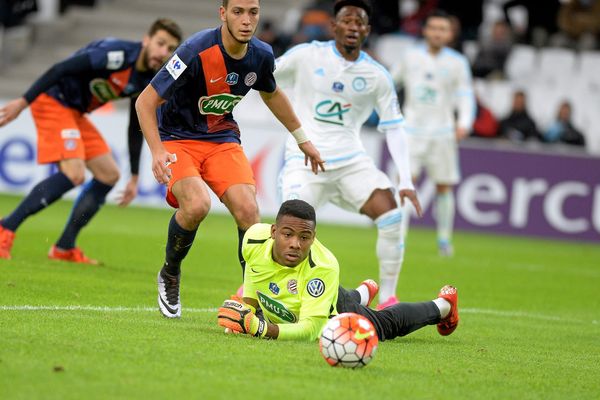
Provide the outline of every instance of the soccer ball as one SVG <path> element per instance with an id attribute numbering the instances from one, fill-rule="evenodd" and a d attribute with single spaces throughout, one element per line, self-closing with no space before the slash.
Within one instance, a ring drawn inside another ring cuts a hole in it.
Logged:
<path id="1" fill-rule="evenodd" d="M 358 314 L 352 313 L 343 313 L 329 320 L 325 326 L 321 334 L 319 344 L 321 353 L 325 360 L 332 366 L 340 366 L 350 368 L 358 368 L 366 366 L 374 357 L 378 344 L 378 338 L 375 330 L 371 322 L 366 318 Z"/>

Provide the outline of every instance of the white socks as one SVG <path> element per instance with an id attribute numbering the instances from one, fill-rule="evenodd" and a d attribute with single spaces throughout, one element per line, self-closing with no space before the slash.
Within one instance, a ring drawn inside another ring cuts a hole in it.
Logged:
<path id="1" fill-rule="evenodd" d="M 363 284 L 362 284 L 357 288 L 356 289 L 360 295 L 360 304 L 364 306 L 367 306 L 369 298 L 369 292 L 367 286 Z"/>
<path id="2" fill-rule="evenodd" d="M 375 220 L 378 231 L 378 236 L 376 246 L 376 253 L 379 260 L 380 269 L 379 298 L 381 303 L 385 301 L 391 296 L 395 296 L 397 287 L 398 278 L 402 264 L 404 252 L 404 246 L 401 233 L 401 228 L 402 212 L 397 208 L 384 213 Z"/>
<path id="3" fill-rule="evenodd" d="M 443 194 L 437 194 L 435 208 L 435 217 L 437 224 L 437 232 L 438 242 L 447 244 L 451 243 L 452 239 L 453 225 L 455 213 L 455 206 L 454 195 L 451 189 Z"/>
<path id="4" fill-rule="evenodd" d="M 443 298 L 437 298 L 433 300 L 433 301 L 438 308 L 440 312 L 441 319 L 443 319 L 447 317 L 450 312 L 451 308 L 451 304 L 446 300 Z"/>

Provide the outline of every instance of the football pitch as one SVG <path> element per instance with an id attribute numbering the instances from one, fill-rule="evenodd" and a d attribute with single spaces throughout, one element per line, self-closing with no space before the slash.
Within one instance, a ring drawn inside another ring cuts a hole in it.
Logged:
<path id="1" fill-rule="evenodd" d="M 183 266 L 181 293 L 183 311 L 181 320 L 167 320 L 158 313 L 156 302 L 156 275 L 162 263 L 170 210 L 105 207 L 83 233 L 78 243 L 89 256 L 102 259 L 104 266 L 83 266 L 46 260 L 46 253 L 61 231 L 72 203 L 60 202 L 26 222 L 17 233 L 12 261 L 0 260 L 0 399 L 155 399 L 237 399 L 326 399 L 339 398 L 372 399 L 505 399 L 509 398 L 580 399 L 600 398 L 600 246 L 459 232 L 455 238 L 456 255 L 451 259 L 438 258 L 433 230 L 411 229 L 399 290 L 401 301 L 421 301 L 435 298 L 440 287 L 448 283 L 458 287 L 461 322 L 453 335 L 441 338 L 432 325 L 405 337 L 381 343 L 371 364 L 357 371 L 330 367 L 321 357 L 317 343 L 265 341 L 239 335 L 225 335 L 216 322 L 216 309 L 242 282 L 236 253 L 237 231 L 230 215 L 208 215 Z M 375 229 L 317 224 L 318 238 L 336 254 L 341 266 L 341 284 L 352 288 L 367 277 L 378 278 L 374 248 L 376 237 Z M 0 195 L 0 215 L 11 210 L 20 198 Z"/>

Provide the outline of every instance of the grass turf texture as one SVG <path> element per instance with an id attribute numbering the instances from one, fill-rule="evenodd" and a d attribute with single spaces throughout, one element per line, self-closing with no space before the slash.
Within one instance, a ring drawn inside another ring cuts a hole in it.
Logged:
<path id="1" fill-rule="evenodd" d="M 597 398 L 600 391 L 599 319 L 600 247 L 591 245 L 457 232 L 455 240 L 456 254 L 451 260 L 437 257 L 433 231 L 414 229 L 410 232 L 405 264 L 401 275 L 399 293 L 402 301 L 420 301 L 434 298 L 442 284 L 451 283 L 460 289 L 461 324 L 453 335 L 443 338 L 430 326 L 408 336 L 381 343 L 373 363 L 361 370 L 330 368 L 320 356 L 317 343 L 263 341 L 238 335 L 225 335 L 217 325 L 215 307 L 237 289 L 241 280 L 236 254 L 237 235 L 231 216 L 210 215 L 205 221 L 183 266 L 182 293 L 183 314 L 181 320 L 166 320 L 156 309 L 156 275 L 162 261 L 168 221 L 172 211 L 106 206 L 82 234 L 79 243 L 89 256 L 101 258 L 105 265 L 97 268 L 47 260 L 46 254 L 62 228 L 72 203 L 60 202 L 26 222 L 18 232 L 11 261 L 0 260 L 0 399 L 204 398 L 331 398 L 344 397 L 377 399 L 394 398 Z M 341 261 L 341 284 L 351 288 L 367 277 L 378 278 L 374 250 L 376 230 L 318 224 L 318 236 Z M 27 305 L 52 307 L 83 306 L 72 310 L 22 310 L 15 307 Z M 0 196 L 0 206 L 5 214 L 18 203 L 18 197 Z"/>

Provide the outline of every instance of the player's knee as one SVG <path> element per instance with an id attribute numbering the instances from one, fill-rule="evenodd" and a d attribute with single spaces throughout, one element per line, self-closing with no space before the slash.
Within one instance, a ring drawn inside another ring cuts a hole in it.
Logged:
<path id="1" fill-rule="evenodd" d="M 184 202 L 182 205 L 180 202 L 180 210 L 183 214 L 184 218 L 190 223 L 198 224 L 205 218 L 208 213 L 210 209 L 210 203 L 199 201 L 194 202 Z"/>
<path id="2" fill-rule="evenodd" d="M 240 228 L 245 229 L 260 221 L 258 207 L 256 202 L 246 202 L 248 203 L 243 203 L 236 206 L 232 213 L 236 222 Z"/>
<path id="3" fill-rule="evenodd" d="M 64 171 L 63 172 L 67 177 L 73 184 L 75 186 L 79 186 L 83 184 L 85 180 L 85 171 L 82 167 L 82 169 L 72 169 Z"/>
<path id="4" fill-rule="evenodd" d="M 110 169 L 112 170 L 105 171 L 101 174 L 97 176 L 95 176 L 96 179 L 107 185 L 113 186 L 119 181 L 120 177 L 120 173 L 118 169 Z"/>

